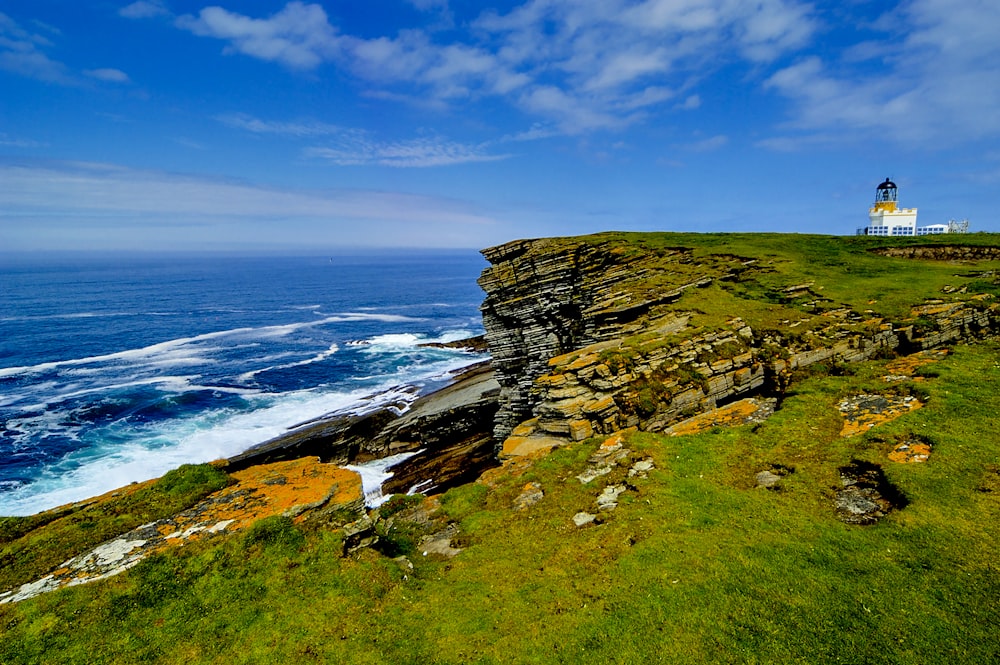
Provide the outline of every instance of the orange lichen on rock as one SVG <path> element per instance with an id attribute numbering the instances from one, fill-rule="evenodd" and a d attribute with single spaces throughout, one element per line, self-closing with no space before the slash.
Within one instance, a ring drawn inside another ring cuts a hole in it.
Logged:
<path id="1" fill-rule="evenodd" d="M 737 426 L 753 422 L 760 422 L 773 413 L 774 407 L 774 400 L 763 400 L 755 398 L 747 398 L 728 405 L 693 417 L 678 423 L 666 429 L 664 433 L 673 436 L 677 436 L 697 434 L 719 426 L 726 427 Z"/>
<path id="2" fill-rule="evenodd" d="M 135 565 L 147 556 L 204 536 L 236 531 L 266 517 L 282 515 L 302 521 L 313 511 L 345 509 L 359 514 L 363 512 L 364 500 L 361 478 L 357 473 L 331 464 L 322 464 L 316 456 L 256 466 L 232 474 L 234 484 L 210 495 L 193 507 L 172 517 L 141 526 L 70 560 L 57 570 L 38 581 L 23 585 L 20 589 L 0 594 L 0 603 L 19 601 L 63 586 L 81 584 L 115 575 Z"/>
<path id="3" fill-rule="evenodd" d="M 916 316 L 930 316 L 945 313 L 957 307 L 956 303 L 934 302 L 930 302 L 924 305 L 911 307 L 911 315 Z"/>
<path id="4" fill-rule="evenodd" d="M 630 427 L 613 434 L 604 440 L 598 450 L 598 454 L 604 453 L 608 451 L 615 450 L 621 447 L 624 443 L 626 436 L 639 430 L 635 427 Z"/>
<path id="5" fill-rule="evenodd" d="M 285 515 L 302 520 L 308 510 L 327 505 L 364 505 L 361 478 L 357 473 L 334 465 L 321 463 L 317 457 L 307 457 L 294 460 L 254 466 L 232 474 L 237 483 L 211 495 L 194 507 L 166 521 L 174 527 L 174 531 L 164 536 L 166 542 L 190 532 L 189 538 L 201 532 L 232 531 L 243 528 L 260 519 L 275 515 Z"/>
<path id="6" fill-rule="evenodd" d="M 886 365 L 886 370 L 890 375 L 912 377 L 920 367 L 937 362 L 947 356 L 949 350 L 944 348 L 923 351 L 913 354 L 895 359 Z"/>
<path id="7" fill-rule="evenodd" d="M 840 433 L 841 437 L 849 437 L 864 433 L 876 426 L 893 420 L 905 414 L 924 406 L 917 398 L 911 396 L 891 395 L 873 395 L 868 394 L 852 397 L 844 400 L 837 406 L 846 420 Z"/>
<path id="8" fill-rule="evenodd" d="M 898 463 L 921 463 L 927 461 L 931 452 L 931 444 L 923 442 L 907 441 L 895 446 L 888 456 L 891 461 Z"/>

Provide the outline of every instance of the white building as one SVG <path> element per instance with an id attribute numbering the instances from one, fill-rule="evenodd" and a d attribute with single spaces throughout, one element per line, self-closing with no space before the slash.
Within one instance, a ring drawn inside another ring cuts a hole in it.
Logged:
<path id="1" fill-rule="evenodd" d="M 897 204 L 897 185 L 887 178 L 884 182 L 878 185 L 874 204 L 869 210 L 869 225 L 858 229 L 858 235 L 888 236 L 910 236 L 944 232 L 936 229 L 939 225 L 918 228 L 916 224 L 917 208 L 899 208 Z"/>
<path id="2" fill-rule="evenodd" d="M 857 229 L 857 235 L 886 236 L 917 236 L 950 233 L 968 233 L 968 219 L 958 222 L 951 220 L 947 223 L 916 226 L 917 208 L 899 208 L 897 204 L 897 186 L 887 177 L 876 189 L 875 202 L 869 210 L 869 225 Z"/>

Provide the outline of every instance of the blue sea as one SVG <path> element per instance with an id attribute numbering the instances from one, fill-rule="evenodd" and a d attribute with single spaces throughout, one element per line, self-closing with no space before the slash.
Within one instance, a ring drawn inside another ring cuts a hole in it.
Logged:
<path id="1" fill-rule="evenodd" d="M 198 463 L 234 455 L 301 422 L 328 414 L 367 411 L 385 403 L 413 400 L 412 385 L 428 390 L 446 383 L 452 371 L 482 359 L 471 352 L 423 347 L 422 343 L 454 341 L 483 332 L 478 308 L 483 295 L 475 281 L 486 262 L 472 250 L 451 252 L 398 252 L 306 257 L 119 255 L 0 255 L 0 515 L 24 515 L 93 496 L 133 482 L 156 477 L 184 463 Z"/>

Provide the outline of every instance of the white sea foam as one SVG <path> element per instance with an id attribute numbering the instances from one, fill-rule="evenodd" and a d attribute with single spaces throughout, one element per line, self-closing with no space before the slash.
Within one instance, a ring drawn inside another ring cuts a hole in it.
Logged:
<path id="1" fill-rule="evenodd" d="M 260 393 L 258 389 L 238 386 L 194 383 L 203 376 L 195 373 L 195 375 L 168 375 L 145 377 L 130 377 L 125 380 L 83 387 L 79 384 L 70 383 L 57 386 L 50 384 L 35 386 L 20 393 L 0 397 L 0 407 L 15 406 L 22 412 L 34 412 L 48 409 L 53 405 L 93 395 L 108 394 L 143 386 L 154 386 L 166 393 L 181 394 L 194 391 L 207 391 L 245 395 Z"/>
<path id="2" fill-rule="evenodd" d="M 332 343 L 328 349 L 315 355 L 314 357 L 299 361 L 283 364 L 270 366 L 249 371 L 239 375 L 238 380 L 242 382 L 247 382 L 253 380 L 257 375 L 271 371 L 304 366 L 320 362 L 327 359 L 339 351 L 339 347 L 336 343 Z"/>
<path id="3" fill-rule="evenodd" d="M 115 383 L 88 388 L 73 390 L 74 386 L 67 386 L 57 395 L 53 396 L 53 400 L 45 404 L 46 406 L 54 402 L 70 400 L 89 395 L 127 389 L 147 385 L 158 385 L 171 392 L 180 393 L 192 390 L 191 380 L 200 378 L 200 375 L 191 375 L 187 376 L 164 376 L 141 379 L 119 383 Z"/>
<path id="4" fill-rule="evenodd" d="M 409 349 L 415 347 L 424 339 L 412 333 L 396 333 L 394 334 L 386 334 L 375 336 L 367 340 L 367 350 L 371 352 L 383 352 L 387 350 L 400 349 Z"/>
<path id="5" fill-rule="evenodd" d="M 446 331 L 435 337 L 430 337 L 409 333 L 399 333 L 378 335 L 363 341 L 372 353 L 396 350 L 408 350 L 427 344 L 442 344 L 460 340 L 473 336 L 470 331 L 463 329 Z"/>
<path id="6" fill-rule="evenodd" d="M 0 378 L 25 374 L 35 374 L 59 368 L 94 364 L 107 362 L 146 360 L 154 358 L 160 361 L 167 359 L 171 353 L 175 353 L 179 348 L 189 344 L 252 331 L 254 328 L 240 328 L 166 341 L 140 348 L 74 359 L 47 362 L 29 366 L 23 366 L 0 369 Z"/>
<path id="7" fill-rule="evenodd" d="M 24 515 L 99 495 L 130 483 L 157 477 L 182 464 L 204 462 L 233 456 L 258 443 L 282 434 L 299 423 L 336 414 L 365 413 L 384 406 L 410 403 L 417 397 L 407 386 L 436 381 L 473 361 L 466 355 L 453 353 L 441 361 L 400 370 L 393 374 L 379 377 L 380 381 L 351 391 L 324 392 L 316 388 L 276 394 L 253 392 L 243 395 L 252 408 L 247 411 L 224 410 L 204 411 L 185 419 L 167 421 L 122 433 L 122 439 L 72 453 L 44 471 L 31 483 L 0 494 L 0 515 Z M 32 424 L 48 431 L 71 436 L 73 429 L 59 424 L 66 414 L 42 410 Z M 171 377 L 178 391 L 199 389 L 228 390 L 211 386 L 197 386 L 187 377 Z"/>
<path id="8" fill-rule="evenodd" d="M 386 502 L 391 496 L 383 496 L 382 489 L 383 483 L 395 474 L 388 470 L 423 450 L 396 454 L 362 464 L 345 466 L 344 468 L 357 472 L 361 476 L 366 508 L 377 508 Z"/>
<path id="9" fill-rule="evenodd" d="M 185 348 L 202 342 L 229 337 L 262 338 L 271 338 L 287 336 L 301 330 L 330 324 L 361 321 L 394 322 L 420 321 L 421 319 L 399 315 L 348 312 L 312 321 L 289 324 L 258 327 L 244 327 L 213 332 L 161 342 L 144 347 L 81 358 L 52 361 L 34 365 L 0 368 L 0 378 L 29 374 L 35 374 L 66 367 L 82 366 L 100 363 L 125 361 L 130 362 L 144 361 L 162 363 L 189 356 L 197 358 L 190 350 Z M 204 353 L 210 349 L 198 348 L 199 352 Z"/>

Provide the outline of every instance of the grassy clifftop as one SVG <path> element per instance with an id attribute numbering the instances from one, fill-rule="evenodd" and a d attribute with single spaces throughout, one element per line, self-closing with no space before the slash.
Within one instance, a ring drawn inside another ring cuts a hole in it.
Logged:
<path id="1" fill-rule="evenodd" d="M 722 420 L 668 433 L 629 432 L 591 437 L 543 456 L 519 458 L 437 498 L 401 500 L 385 506 L 378 528 L 382 545 L 345 554 L 345 533 L 327 523 L 273 519 L 237 535 L 206 538 L 148 559 L 120 576 L 0 607 L 0 663 L 639 663 L 983 663 L 1000 661 L 995 629 L 1000 622 L 1000 344 L 988 340 L 922 356 L 876 359 L 847 366 L 823 363 L 798 374 L 768 419 L 730 427 Z M 758 261 L 741 278 L 693 290 L 675 304 L 710 326 L 715 318 L 738 316 L 758 327 L 809 316 L 842 306 L 900 321 L 929 300 L 998 295 L 996 237 L 971 235 L 960 239 L 984 253 L 943 260 L 884 257 L 868 251 L 889 246 L 954 244 L 955 238 L 908 242 L 800 236 L 703 236 L 602 234 L 572 241 L 616 244 L 624 252 L 646 253 L 683 245 L 693 258 L 726 253 Z M 428 523 L 449 524 L 451 549 L 420 538 Z M 24 523 L 8 523 L 10 544 L 31 536 Z M 851 520 L 866 502 L 878 505 L 869 519 Z M 639 332 L 635 345 L 651 341 Z"/>

